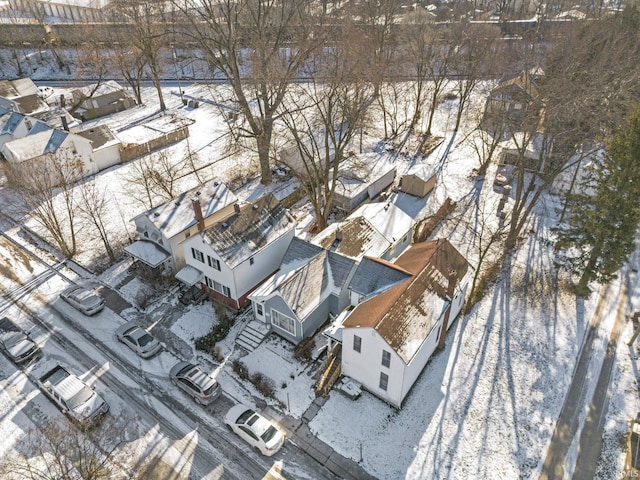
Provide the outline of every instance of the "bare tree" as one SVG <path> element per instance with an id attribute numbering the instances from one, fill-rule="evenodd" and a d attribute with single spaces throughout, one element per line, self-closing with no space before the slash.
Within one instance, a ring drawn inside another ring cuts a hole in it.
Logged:
<path id="1" fill-rule="evenodd" d="M 353 3 L 353 8 L 349 12 L 353 17 L 359 19 L 358 24 L 365 27 L 361 28 L 349 20 L 343 23 L 345 29 L 351 29 L 357 31 L 358 35 L 350 35 L 353 41 L 359 42 L 363 46 L 359 50 L 367 59 L 366 77 L 370 80 L 374 88 L 374 96 L 379 96 L 381 86 L 392 67 L 396 49 L 397 35 L 394 26 L 400 11 L 400 3 L 395 0 L 363 0 Z"/>
<path id="2" fill-rule="evenodd" d="M 452 38 L 455 42 L 455 47 L 452 65 L 456 77 L 455 88 L 458 98 L 458 106 L 454 130 L 458 131 L 464 111 L 467 107 L 473 92 L 481 80 L 493 70 L 494 58 L 496 52 L 495 47 L 500 35 L 499 29 L 493 26 L 461 24 L 452 27 L 453 31 Z"/>
<path id="3" fill-rule="evenodd" d="M 290 107 L 282 118 L 287 130 L 294 142 L 294 154 L 291 160 L 281 159 L 282 163 L 290 167 L 293 174 L 300 182 L 314 209 L 317 228 L 322 231 L 327 225 L 336 187 L 340 180 L 341 164 L 348 155 L 348 149 L 357 134 L 361 132 L 367 120 L 367 111 L 373 99 L 373 92 L 366 82 L 348 81 L 344 79 L 352 74 L 349 64 L 344 63 L 340 53 L 326 57 L 326 64 L 333 65 L 331 80 L 324 84 L 312 83 L 293 92 L 286 102 Z"/>
<path id="4" fill-rule="evenodd" d="M 155 2 L 151 0 L 117 0 L 114 4 L 114 10 L 119 19 L 125 21 L 131 27 L 129 31 L 131 42 L 135 48 L 137 54 L 144 58 L 145 62 L 138 61 L 138 65 L 145 66 L 157 92 L 160 110 L 165 111 L 166 107 L 160 81 L 160 75 L 163 63 L 162 54 L 165 44 L 167 13 L 165 9 L 167 5 L 163 2 Z"/>
<path id="5" fill-rule="evenodd" d="M 267 184 L 271 182 L 270 156 L 274 124 L 278 117 L 278 110 L 293 79 L 301 73 L 311 52 L 323 42 L 312 29 L 315 25 L 310 3 L 304 0 L 275 1 L 271 0 L 172 0 L 184 16 L 185 30 L 179 33 L 197 42 L 210 66 L 212 74 L 219 74 L 230 84 L 237 109 L 244 116 L 246 123 L 236 122 L 240 137 L 248 138 L 255 142 L 260 165 L 262 183 Z"/>
<path id="6" fill-rule="evenodd" d="M 16 451 L 0 460 L 0 475 L 7 480 L 106 480 L 116 477 L 131 478 L 139 478 L 133 470 L 131 455 L 122 447 L 126 439 L 127 422 L 115 417 L 107 417 L 99 428 L 90 430 L 78 428 L 65 419 L 48 422 L 39 430 L 31 430 L 23 437 L 25 441 Z"/>
<path id="7" fill-rule="evenodd" d="M 104 246 L 109 259 L 112 263 L 115 259 L 115 254 L 110 242 L 109 237 L 108 229 L 104 221 L 104 216 L 110 207 L 109 200 L 106 195 L 106 188 L 100 188 L 94 180 L 89 180 L 81 185 L 80 194 L 79 210 L 83 216 L 93 224 Z"/>
<path id="8" fill-rule="evenodd" d="M 423 117 L 424 105 L 427 102 L 427 122 L 425 133 L 430 136 L 433 122 L 433 118 L 438 102 L 443 91 L 449 81 L 448 74 L 455 50 L 455 46 L 445 39 L 442 39 L 442 30 L 436 27 L 425 14 L 416 17 L 415 23 L 406 27 L 406 40 L 404 44 L 407 51 L 406 54 L 411 61 L 409 74 L 414 80 L 413 98 L 414 110 L 409 129 L 414 129 Z"/>
<path id="9" fill-rule="evenodd" d="M 15 208 L 26 216 L 31 216 L 50 235 L 51 239 L 64 255 L 71 257 L 77 252 L 76 220 L 77 210 L 77 203 L 73 193 L 73 189 L 84 174 L 82 160 L 66 148 L 60 148 L 57 152 L 45 155 L 37 159 L 16 163 L 11 162 L 7 165 L 6 170 L 9 185 L 15 189 L 19 195 L 19 201 Z"/>

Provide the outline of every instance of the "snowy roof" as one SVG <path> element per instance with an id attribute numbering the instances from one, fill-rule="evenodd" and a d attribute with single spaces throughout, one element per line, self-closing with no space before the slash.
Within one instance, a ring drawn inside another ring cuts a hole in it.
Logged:
<path id="1" fill-rule="evenodd" d="M 401 209 L 392 204 L 377 202 L 363 205 L 357 209 L 342 222 L 336 223 L 331 225 L 320 233 L 313 239 L 313 243 L 353 258 L 360 258 L 364 255 L 375 256 L 382 256 L 393 243 L 402 237 L 413 228 L 415 221 Z"/>
<path id="2" fill-rule="evenodd" d="M 54 106 L 45 111 L 37 112 L 32 114 L 33 117 L 44 122 L 52 127 L 62 129 L 64 126 L 61 117 L 64 116 L 67 122 L 67 126 L 71 128 L 79 125 L 79 121 L 69 114 L 67 110 L 59 106 Z"/>
<path id="3" fill-rule="evenodd" d="M 22 138 L 5 143 L 4 149 L 12 153 L 14 158 L 19 161 L 35 158 L 48 153 L 52 153 L 58 150 L 68 135 L 68 132 L 49 128 L 49 129 L 32 134 Z"/>
<path id="4" fill-rule="evenodd" d="M 188 286 L 193 286 L 202 278 L 203 272 L 194 267 L 190 265 L 185 265 L 181 270 L 176 273 L 175 278 L 182 282 Z"/>
<path id="5" fill-rule="evenodd" d="M 286 254 L 280 271 L 273 276 L 262 286 L 251 295 L 255 297 L 263 297 L 268 296 L 277 291 L 297 316 L 301 320 L 332 293 L 338 294 L 344 288 L 346 280 L 355 264 L 354 260 L 320 248 L 305 241 L 294 237 Z"/>
<path id="6" fill-rule="evenodd" d="M 157 267 L 171 256 L 168 252 L 158 245 L 150 241 L 144 240 L 138 240 L 129 245 L 124 248 L 125 252 L 153 268 Z"/>
<path id="7" fill-rule="evenodd" d="M 428 164 L 422 163 L 416 163 L 408 169 L 404 175 L 414 175 L 425 181 L 430 179 L 436 175 L 437 171 L 436 167 Z"/>
<path id="8" fill-rule="evenodd" d="M 126 96 L 123 87 L 113 80 L 109 80 L 98 85 L 94 84 L 84 86 L 77 89 L 80 94 L 85 97 L 90 97 L 94 100 L 98 100 L 102 96 L 110 94 L 116 92 L 122 92 L 122 96 Z"/>
<path id="9" fill-rule="evenodd" d="M 183 193 L 177 197 L 136 217 L 145 216 L 165 237 L 169 239 L 186 230 L 197 223 L 192 203 L 196 200 L 200 201 L 203 216 L 204 220 L 238 199 L 223 182 L 214 178 L 205 183 Z"/>
<path id="10" fill-rule="evenodd" d="M 348 159 L 342 164 L 335 189 L 336 193 L 346 197 L 353 198 L 369 188 L 369 186 L 377 180 L 383 177 L 392 171 L 395 171 L 395 165 L 382 160 L 376 161 L 372 154 L 368 154 Z"/>
<path id="11" fill-rule="evenodd" d="M 413 244 L 394 264 L 410 273 L 412 277 L 357 305 L 342 325 L 346 328 L 354 328 L 365 327 L 374 328 L 383 339 L 395 350 L 405 363 L 409 364 L 427 337 L 450 302 L 446 295 L 448 284 L 447 276 L 451 271 L 455 271 L 458 279 L 465 276 L 468 266 L 467 260 L 445 239 Z"/>
<path id="12" fill-rule="evenodd" d="M 14 99 L 26 96 L 38 94 L 38 89 L 31 79 L 27 78 L 21 78 L 23 79 L 7 80 L 0 80 L 0 96 L 9 99 Z"/>
<path id="13" fill-rule="evenodd" d="M 394 204 L 381 202 L 375 202 L 362 205 L 346 218 L 352 219 L 362 217 L 369 221 L 383 236 L 389 240 L 394 241 L 402 237 L 414 227 L 416 221 Z"/>
<path id="14" fill-rule="evenodd" d="M 383 291 L 411 277 L 410 273 L 389 262 L 380 259 L 369 257 L 364 257 L 358 266 L 349 285 L 349 289 L 361 295 L 366 296 L 374 295 Z"/>
<path id="15" fill-rule="evenodd" d="M 222 258 L 229 267 L 233 268 L 270 243 L 295 227 L 295 222 L 282 205 L 272 195 L 268 194 L 252 202 L 239 207 L 239 211 L 224 220 L 216 223 L 201 232 L 204 241 L 208 243 Z"/>
<path id="16" fill-rule="evenodd" d="M 97 150 L 101 148 L 104 148 L 121 143 L 119 140 L 107 125 L 98 125 L 98 126 L 78 132 L 77 134 L 91 141 L 93 150 Z"/>
<path id="17" fill-rule="evenodd" d="M 23 119 L 24 115 L 14 112 L 10 112 L 4 109 L 0 112 L 0 134 L 12 134 Z"/>
<path id="18" fill-rule="evenodd" d="M 363 217 L 359 217 L 330 225 L 313 239 L 313 243 L 322 247 L 353 258 L 358 259 L 365 255 L 376 256 L 382 256 L 391 247 L 391 242 L 382 235 L 368 220 Z"/>

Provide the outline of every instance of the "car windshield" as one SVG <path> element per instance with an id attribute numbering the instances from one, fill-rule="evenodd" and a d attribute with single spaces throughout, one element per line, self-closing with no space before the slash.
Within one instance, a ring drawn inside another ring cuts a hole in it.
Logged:
<path id="1" fill-rule="evenodd" d="M 2 342 L 5 346 L 9 348 L 14 346 L 24 340 L 25 336 L 20 332 L 4 332 L 1 338 Z"/>
<path id="2" fill-rule="evenodd" d="M 146 333 L 145 334 L 141 336 L 138 340 L 139 345 L 142 347 L 143 347 L 152 342 L 153 342 L 154 339 L 150 334 Z"/>
<path id="3" fill-rule="evenodd" d="M 70 409 L 75 409 L 79 406 L 87 402 L 95 393 L 94 391 L 87 387 L 83 387 L 72 397 L 68 401 L 68 405 Z"/>
<path id="4" fill-rule="evenodd" d="M 277 434 L 277 430 L 274 426 L 269 426 L 269 427 L 261 436 L 262 440 L 266 443 L 267 443 Z"/>
<path id="5" fill-rule="evenodd" d="M 210 387 L 205 390 L 204 389 L 204 394 L 207 396 L 211 395 L 214 391 L 217 385 L 217 384 L 215 381 Z"/>
<path id="6" fill-rule="evenodd" d="M 246 422 L 256 413 L 252 410 L 250 409 L 246 409 L 238 418 L 236 423 L 241 424 L 247 423 L 251 426 L 255 420 L 255 417 L 250 423 Z"/>

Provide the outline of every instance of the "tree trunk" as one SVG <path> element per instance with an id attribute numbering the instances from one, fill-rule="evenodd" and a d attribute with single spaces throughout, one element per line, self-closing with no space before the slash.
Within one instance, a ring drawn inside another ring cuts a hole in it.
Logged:
<path id="1" fill-rule="evenodd" d="M 262 134 L 256 136 L 256 139 L 258 151 L 258 155 L 261 173 L 261 182 L 264 186 L 270 184 L 272 180 L 272 176 L 270 166 L 270 155 L 269 157 L 271 135 L 268 133 L 266 127 Z"/>

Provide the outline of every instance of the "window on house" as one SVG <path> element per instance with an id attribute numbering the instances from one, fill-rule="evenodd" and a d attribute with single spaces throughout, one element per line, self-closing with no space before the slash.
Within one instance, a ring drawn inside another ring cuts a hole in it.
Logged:
<path id="1" fill-rule="evenodd" d="M 406 243 L 408 236 L 408 234 L 404 236 L 402 240 L 402 243 Z"/>
<path id="2" fill-rule="evenodd" d="M 194 249 L 196 248 L 191 248 L 191 250 L 193 258 L 203 263 L 204 263 L 204 254 L 198 250 Z"/>
<path id="3" fill-rule="evenodd" d="M 292 334 L 295 335 L 295 320 L 275 310 L 272 310 L 271 319 L 271 323 L 276 326 Z"/>
<path id="4" fill-rule="evenodd" d="M 230 297 L 230 291 L 229 287 L 225 286 L 218 282 L 206 276 L 205 277 L 204 276 L 205 280 L 207 286 L 215 291 L 224 295 L 225 296 Z"/>
<path id="5" fill-rule="evenodd" d="M 258 303 L 256 305 L 256 311 L 258 315 L 262 316 L 263 314 L 263 308 L 262 304 Z"/>
<path id="6" fill-rule="evenodd" d="M 382 353 L 382 365 L 387 368 L 391 366 L 390 365 L 391 355 L 389 351 L 383 350 Z"/>
<path id="7" fill-rule="evenodd" d="M 219 271 L 221 270 L 220 268 L 220 264 L 219 260 L 207 255 L 207 261 L 209 266 Z"/>
<path id="8" fill-rule="evenodd" d="M 249 261 L 250 265 L 253 265 L 254 263 L 254 259 L 252 256 Z"/>
<path id="9" fill-rule="evenodd" d="M 379 388 L 385 391 L 387 390 L 388 384 L 388 379 L 389 379 L 388 375 L 382 372 L 380 374 Z"/>
<path id="10" fill-rule="evenodd" d="M 361 337 L 354 335 L 353 340 L 353 350 L 359 353 L 361 352 Z"/>

